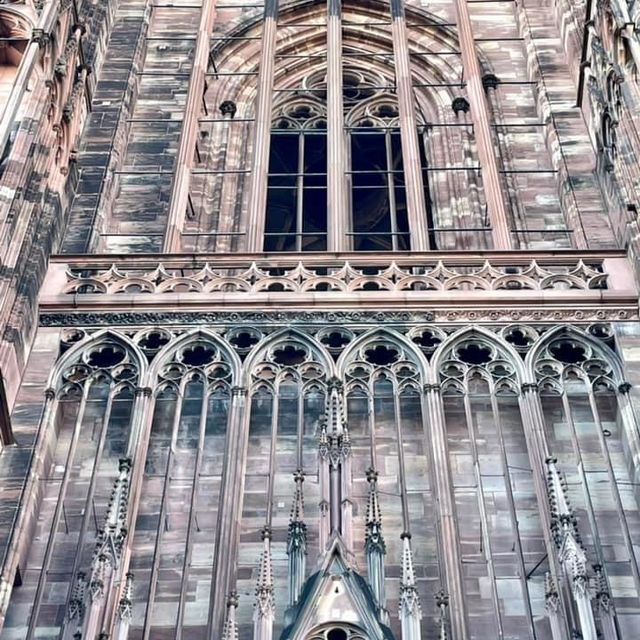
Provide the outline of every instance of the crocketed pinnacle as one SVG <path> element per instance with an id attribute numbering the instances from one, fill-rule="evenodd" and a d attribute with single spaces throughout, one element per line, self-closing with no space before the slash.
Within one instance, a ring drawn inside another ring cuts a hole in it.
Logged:
<path id="1" fill-rule="evenodd" d="M 221 640 L 239 640 L 238 629 L 236 619 L 236 609 L 238 605 L 238 594 L 233 590 L 227 597 L 227 611 Z"/>
<path id="2" fill-rule="evenodd" d="M 378 475 L 374 468 L 367 469 L 367 480 L 369 484 L 369 490 L 366 515 L 365 548 L 368 551 L 377 550 L 384 554 L 386 550 L 385 542 L 382 533 L 382 519 L 378 495 L 377 484 Z"/>
<path id="3" fill-rule="evenodd" d="M 260 561 L 258 580 L 256 590 L 256 612 L 259 617 L 269 617 L 273 614 L 274 608 L 272 559 L 270 546 L 271 536 L 271 529 L 266 525 L 262 531 L 262 537 L 264 546 Z"/>
<path id="4" fill-rule="evenodd" d="M 421 617 L 421 608 L 417 591 L 415 574 L 412 551 L 410 542 L 411 538 L 410 533 L 406 532 L 401 535 L 402 541 L 402 564 L 400 588 L 400 615 Z"/>

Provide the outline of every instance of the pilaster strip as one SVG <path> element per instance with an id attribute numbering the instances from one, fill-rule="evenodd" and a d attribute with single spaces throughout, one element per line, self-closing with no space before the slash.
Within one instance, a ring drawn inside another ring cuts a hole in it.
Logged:
<path id="1" fill-rule="evenodd" d="M 251 182 L 248 209 L 248 218 L 245 222 L 247 232 L 246 251 L 262 251 L 266 216 L 267 188 L 267 179 L 269 160 L 275 62 L 276 40 L 279 0 L 265 0 L 261 56 L 258 83 L 253 162 L 251 169 Z"/>
<path id="2" fill-rule="evenodd" d="M 429 236 L 426 212 L 426 204 L 419 146 L 410 61 L 409 44 L 403 0 L 391 0 L 392 33 L 395 63 L 396 85 L 398 101 L 401 142 L 406 189 L 407 211 L 411 236 L 411 250 L 422 251 L 429 249 Z"/>
<path id="3" fill-rule="evenodd" d="M 462 61 L 467 85 L 467 92 L 471 107 L 471 116 L 474 124 L 479 158 L 482 170 L 482 178 L 491 224 L 494 250 L 510 250 L 512 246 L 507 212 L 503 198 L 496 156 L 494 152 L 489 120 L 488 109 L 482 81 L 482 76 L 475 46 L 472 25 L 466 0 L 456 0 L 455 6 Z"/>

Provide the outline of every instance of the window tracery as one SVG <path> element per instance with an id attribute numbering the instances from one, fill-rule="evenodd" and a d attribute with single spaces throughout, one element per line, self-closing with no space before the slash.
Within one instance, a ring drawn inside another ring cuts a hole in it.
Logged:
<path id="1" fill-rule="evenodd" d="M 157 383 L 141 487 L 143 499 L 139 502 L 130 568 L 140 586 L 134 593 L 130 626 L 131 634 L 162 633 L 169 629 L 200 633 L 207 629 L 209 600 L 211 589 L 221 488 L 235 365 L 218 341 L 204 332 L 184 335 L 156 356 Z M 157 353 L 167 335 L 160 333 L 141 336 L 152 353 Z M 188 585 L 196 585 L 196 606 L 191 607 L 184 598 Z M 172 593 L 176 596 L 167 600 L 166 593 Z"/>
<path id="2" fill-rule="evenodd" d="M 586 573 L 591 581 L 596 564 L 601 567 L 601 579 L 610 594 L 614 606 L 623 596 L 619 581 L 621 576 L 636 585 L 640 584 L 637 559 L 633 551 L 638 542 L 634 524 L 640 516 L 637 493 L 633 488 L 635 480 L 631 459 L 637 447 L 632 425 L 619 391 L 621 382 L 620 371 L 615 354 L 606 346 L 581 332 L 567 329 L 551 332 L 532 354 L 531 361 L 539 388 L 549 450 L 566 480 L 566 496 L 575 508 L 576 526 L 585 550 Z M 608 339 L 606 327 L 595 325 L 590 332 Z M 623 612 L 617 611 L 618 620 L 623 627 L 628 625 Z M 614 558 L 609 552 L 615 546 L 618 550 Z M 566 579 L 573 579 L 570 572 Z"/>

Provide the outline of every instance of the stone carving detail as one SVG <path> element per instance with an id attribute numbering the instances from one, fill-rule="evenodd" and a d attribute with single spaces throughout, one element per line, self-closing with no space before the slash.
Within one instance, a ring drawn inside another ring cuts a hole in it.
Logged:
<path id="1" fill-rule="evenodd" d="M 392 261 L 388 266 L 354 266 L 348 261 L 328 267 L 306 265 L 301 262 L 278 268 L 255 262 L 244 268 L 219 267 L 206 263 L 193 267 L 193 263 L 179 267 L 167 267 L 160 263 L 151 271 L 136 269 L 124 270 L 113 264 L 110 268 L 91 270 L 68 270 L 65 294 L 98 294 L 186 293 L 193 292 L 239 292 L 256 293 L 273 292 L 404 291 L 509 290 L 606 289 L 607 277 L 600 264 L 593 265 L 577 260 L 567 265 L 553 266 L 540 265 L 534 260 L 527 264 L 508 266 L 496 266 L 487 261 L 466 266 L 447 265 L 441 260 L 430 263 L 408 263 Z"/>

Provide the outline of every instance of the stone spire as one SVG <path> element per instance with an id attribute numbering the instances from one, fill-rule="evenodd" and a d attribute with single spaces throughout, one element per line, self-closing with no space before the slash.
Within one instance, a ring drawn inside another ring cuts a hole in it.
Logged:
<path id="1" fill-rule="evenodd" d="M 86 576 L 84 572 L 79 572 L 76 577 L 76 581 L 73 588 L 72 596 L 70 600 L 67 615 L 69 621 L 76 620 L 81 624 L 85 611 L 85 597 L 87 585 Z"/>
<path id="2" fill-rule="evenodd" d="M 596 592 L 595 597 L 599 614 L 604 640 L 618 640 L 618 636 L 615 625 L 613 608 L 606 578 L 604 574 L 602 565 L 597 564 L 593 566 L 595 577 L 595 582 Z"/>
<path id="3" fill-rule="evenodd" d="M 106 555 L 112 566 L 116 567 L 119 562 L 123 544 L 127 534 L 126 526 L 129 492 L 129 476 L 131 468 L 131 461 L 128 457 L 119 460 L 119 475 L 115 482 L 105 516 L 104 525 L 98 536 L 94 558 L 102 554 Z"/>
<path id="4" fill-rule="evenodd" d="M 236 610 L 239 600 L 236 592 L 232 590 L 227 599 L 227 611 L 221 640 L 239 640 L 237 623 L 236 622 Z"/>
<path id="5" fill-rule="evenodd" d="M 418 592 L 416 587 L 416 583 L 412 552 L 410 543 L 411 537 L 410 533 L 405 532 L 401 535 L 402 541 L 402 570 L 400 588 L 399 617 L 400 617 L 402 633 L 402 640 L 421 640 L 421 634 L 420 623 L 422 615 Z"/>
<path id="6" fill-rule="evenodd" d="M 448 625 L 447 611 L 449 603 L 449 597 L 442 589 L 434 595 L 437 608 L 440 612 L 439 629 L 438 640 L 449 640 Z"/>
<path id="7" fill-rule="evenodd" d="M 552 636 L 553 640 L 562 640 L 564 636 L 561 622 L 560 601 L 560 597 L 554 579 L 550 572 L 545 573 L 545 608 L 550 621 Z"/>
<path id="8" fill-rule="evenodd" d="M 320 531 L 320 547 L 326 546 L 330 534 L 336 533 L 341 535 L 348 549 L 351 549 L 351 504 L 348 498 L 349 488 L 351 442 L 344 414 L 342 383 L 336 377 L 327 382 L 328 392 L 325 414 L 322 421 L 319 439 L 319 465 L 321 498 L 320 507 L 321 516 Z"/>
<path id="9" fill-rule="evenodd" d="M 273 577 L 271 551 L 270 545 L 271 537 L 271 531 L 269 527 L 265 526 L 262 531 L 262 536 L 264 547 L 261 555 L 258 580 L 256 591 L 256 599 L 254 615 L 254 633 L 253 640 L 272 640 L 275 607 L 273 589 Z"/>
<path id="10" fill-rule="evenodd" d="M 388 617 L 385 607 L 386 598 L 385 591 L 385 563 L 386 547 L 382 531 L 382 520 L 378 496 L 377 483 L 378 475 L 374 468 L 368 468 L 367 473 L 367 479 L 369 487 L 365 529 L 365 553 L 367 562 L 368 576 L 369 583 L 378 605 L 381 622 L 388 624 Z"/>
<path id="11" fill-rule="evenodd" d="M 300 468 L 294 474 L 295 489 L 288 530 L 287 548 L 288 562 L 289 594 L 289 605 L 294 606 L 298 601 L 304 584 L 306 569 L 306 551 L 307 529 L 304 520 L 304 505 L 303 490 L 304 474 Z"/>
<path id="12" fill-rule="evenodd" d="M 567 496 L 567 487 L 556 466 L 557 459 L 549 457 L 546 461 L 548 470 L 547 477 L 548 494 L 551 513 L 551 530 L 558 552 L 558 558 L 564 573 L 571 586 L 571 592 L 576 605 L 583 640 L 596 640 L 597 636 L 590 595 L 588 587 L 587 566 L 587 557 L 580 538 L 577 520 L 574 515 Z"/>
<path id="13" fill-rule="evenodd" d="M 114 636 L 115 640 L 127 640 L 129 628 L 132 616 L 133 594 L 133 573 L 127 572 L 125 579 L 125 583 L 118 606 L 117 615 L 116 630 Z"/>

